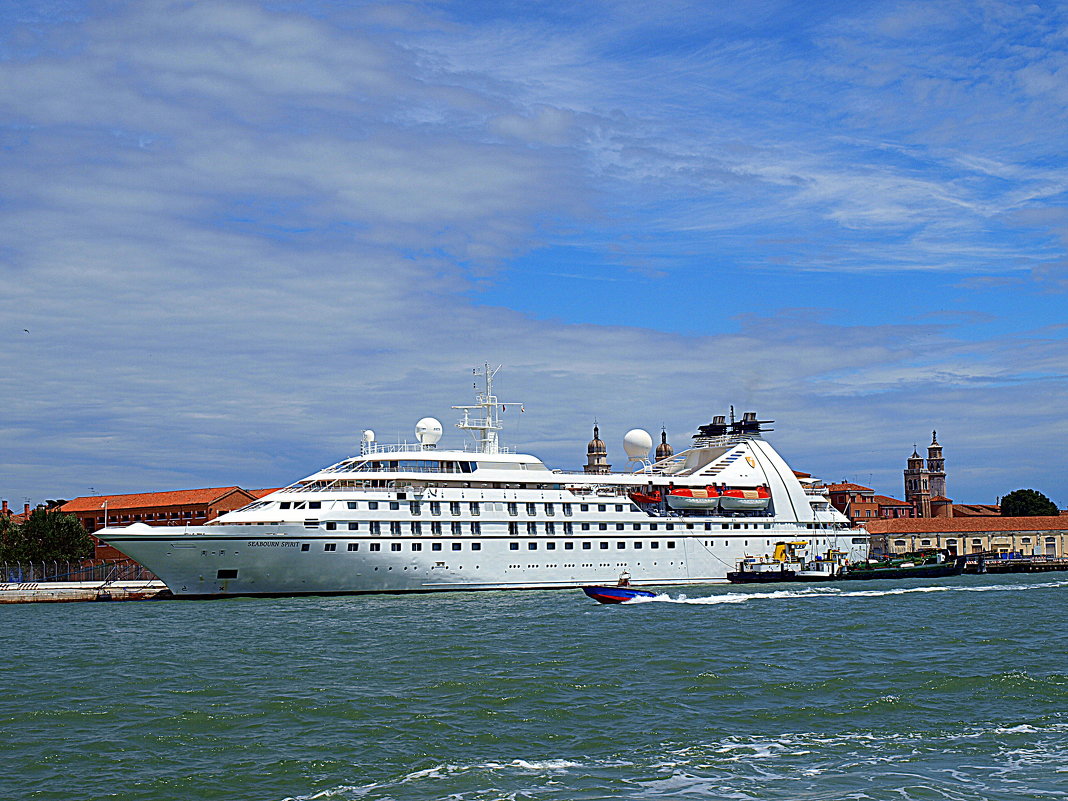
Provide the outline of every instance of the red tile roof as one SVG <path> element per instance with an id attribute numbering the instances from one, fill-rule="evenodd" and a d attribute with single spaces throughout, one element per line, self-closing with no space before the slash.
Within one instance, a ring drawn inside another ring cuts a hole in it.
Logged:
<path id="1" fill-rule="evenodd" d="M 880 495 L 876 495 L 871 499 L 880 505 L 885 506 L 910 507 L 912 506 L 909 502 L 897 499 L 889 496 Z"/>
<path id="2" fill-rule="evenodd" d="M 977 517 L 945 518 L 894 518 L 865 521 L 864 526 L 870 533 L 891 535 L 900 534 L 955 533 L 1014 531 L 1068 531 L 1068 521 L 1059 516 L 1024 517 L 976 516 Z"/>
<path id="3" fill-rule="evenodd" d="M 827 490 L 831 492 L 875 492 L 872 488 L 866 487 L 858 484 L 847 482 L 826 485 Z"/>
<path id="4" fill-rule="evenodd" d="M 247 490 L 251 495 L 258 499 L 278 491 L 283 488 L 278 488 L 259 489 Z"/>
<path id="5" fill-rule="evenodd" d="M 81 497 L 69 501 L 60 508 L 64 512 L 99 511 L 107 501 L 109 510 L 122 509 L 130 509 L 211 504 L 234 492 L 249 494 L 236 485 L 230 487 L 208 488 L 122 495 L 93 496 Z"/>

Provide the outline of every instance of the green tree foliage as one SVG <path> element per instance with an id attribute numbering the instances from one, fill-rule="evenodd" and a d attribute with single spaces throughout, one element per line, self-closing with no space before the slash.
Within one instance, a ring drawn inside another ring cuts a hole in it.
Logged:
<path id="1" fill-rule="evenodd" d="M 1014 517 L 1033 516 L 1057 516 L 1060 512 L 1055 503 L 1042 493 L 1032 489 L 1020 489 L 1010 493 L 1002 498 L 1000 506 L 1002 516 Z"/>
<path id="2" fill-rule="evenodd" d="M 32 512 L 27 520 L 17 524 L 8 519 L 0 523 L 0 562 L 30 562 L 60 560 L 77 560 L 92 557 L 94 550 L 93 541 L 74 515 L 64 514 L 55 509 L 37 509 Z"/>

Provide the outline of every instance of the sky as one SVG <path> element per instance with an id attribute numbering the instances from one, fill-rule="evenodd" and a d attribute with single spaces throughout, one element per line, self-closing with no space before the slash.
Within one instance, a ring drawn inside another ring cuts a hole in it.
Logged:
<path id="1" fill-rule="evenodd" d="M 580 467 L 595 419 L 615 467 L 624 467 L 623 433 L 640 426 L 683 448 L 698 426 L 732 406 L 776 421 L 768 437 L 793 467 L 831 481 L 851 480 L 901 498 L 904 460 L 936 430 L 946 456 L 948 495 L 958 502 L 989 503 L 1019 487 L 1035 488 L 1068 507 L 1068 155 L 1068 4 L 1041 2 L 773 2 L 449 2 L 7 0 L 0 10 L 0 495 L 16 505 L 53 498 L 211 486 L 280 487 L 357 451 L 361 430 L 372 427 L 381 441 L 411 440 L 416 420 L 430 414 L 446 424 L 442 445 L 462 444 L 451 405 L 472 402 L 472 367 L 502 364 L 495 389 L 510 405 L 502 441 L 562 469 Z"/>

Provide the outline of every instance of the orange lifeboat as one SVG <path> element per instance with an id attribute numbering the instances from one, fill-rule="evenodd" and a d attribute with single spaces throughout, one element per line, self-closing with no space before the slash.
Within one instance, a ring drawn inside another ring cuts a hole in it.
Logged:
<path id="1" fill-rule="evenodd" d="M 720 493 L 713 487 L 709 486 L 704 488 L 676 488 L 671 490 L 666 497 L 667 505 L 673 509 L 682 510 L 692 509 L 705 510 L 715 509 L 720 504 Z"/>
<path id="2" fill-rule="evenodd" d="M 759 510 L 766 509 L 770 502 L 770 493 L 765 485 L 752 489 L 727 489 L 722 492 L 720 500 L 720 507 L 726 510 Z"/>

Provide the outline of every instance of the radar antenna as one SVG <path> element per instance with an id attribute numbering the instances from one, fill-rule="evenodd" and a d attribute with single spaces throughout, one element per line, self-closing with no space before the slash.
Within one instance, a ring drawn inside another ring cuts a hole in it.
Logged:
<path id="1" fill-rule="evenodd" d="M 463 419 L 455 425 L 460 429 L 470 431 L 477 442 L 478 452 L 485 454 L 496 454 L 500 452 L 498 433 L 504 428 L 500 421 L 499 410 L 503 410 L 508 403 L 499 402 L 492 389 L 493 378 L 500 369 L 501 365 L 491 369 L 487 362 L 482 368 L 473 369 L 473 375 L 484 378 L 485 391 L 476 395 L 476 404 L 472 405 L 455 406 L 451 408 L 463 411 Z M 515 402 L 516 405 L 523 406 L 520 402 Z"/>

